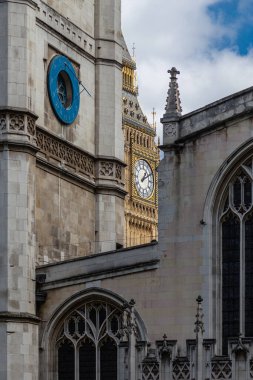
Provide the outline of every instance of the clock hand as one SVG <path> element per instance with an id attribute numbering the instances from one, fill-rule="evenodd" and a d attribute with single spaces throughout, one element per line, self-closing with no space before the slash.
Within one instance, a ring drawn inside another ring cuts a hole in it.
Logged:
<path id="1" fill-rule="evenodd" d="M 142 182 L 150 176 L 153 174 L 151 173 L 147 174 L 146 172 L 141 180 L 141 182 Z"/>

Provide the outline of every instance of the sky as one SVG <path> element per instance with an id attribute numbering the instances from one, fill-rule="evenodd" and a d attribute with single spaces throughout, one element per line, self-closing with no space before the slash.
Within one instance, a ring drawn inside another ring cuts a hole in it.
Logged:
<path id="1" fill-rule="evenodd" d="M 158 126 L 164 110 L 169 81 L 167 70 L 174 66 L 180 71 L 179 84 L 183 114 L 187 113 L 214 101 L 253 85 L 253 0 L 122 0 L 122 28 L 130 53 L 134 42 L 135 46 L 135 56 L 136 62 L 140 104 L 149 121 L 153 121 L 151 113 L 154 106 L 157 114 L 156 118 Z"/>

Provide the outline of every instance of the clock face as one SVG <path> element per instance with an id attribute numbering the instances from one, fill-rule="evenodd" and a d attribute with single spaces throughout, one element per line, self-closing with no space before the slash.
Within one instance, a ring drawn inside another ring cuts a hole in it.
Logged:
<path id="1" fill-rule="evenodd" d="M 135 185 L 137 190 L 139 194 L 142 198 L 148 198 L 152 195 L 154 187 L 154 178 L 152 170 L 149 164 L 144 160 L 137 160 L 135 164 L 134 174 L 135 176 Z"/>
<path id="2" fill-rule="evenodd" d="M 52 60 L 49 67 L 48 74 L 48 90 L 51 104 L 55 114 L 60 121 L 65 124 L 69 124 L 73 123 L 78 114 L 80 102 L 79 86 L 79 82 L 74 68 L 72 64 L 67 57 L 63 56 L 57 55 Z"/>

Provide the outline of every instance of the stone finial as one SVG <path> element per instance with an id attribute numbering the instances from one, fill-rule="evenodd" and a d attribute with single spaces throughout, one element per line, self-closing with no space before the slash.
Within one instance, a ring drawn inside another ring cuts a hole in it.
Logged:
<path id="1" fill-rule="evenodd" d="M 172 351 L 169 345 L 168 346 L 167 336 L 165 333 L 163 336 L 163 341 L 162 345 L 159 350 L 159 353 L 161 357 L 166 357 L 170 360 L 172 355 Z"/>
<path id="2" fill-rule="evenodd" d="M 182 110 L 181 105 L 180 94 L 178 86 L 177 77 L 178 74 L 180 74 L 180 70 L 179 72 L 175 67 L 172 67 L 170 71 L 169 69 L 168 72 L 171 76 L 170 77 L 169 89 L 168 90 L 166 104 L 164 118 L 170 118 L 182 116 L 181 115 Z"/>
<path id="3" fill-rule="evenodd" d="M 249 352 L 248 348 L 244 345 L 242 340 L 243 336 L 242 334 L 239 334 L 237 345 L 233 348 L 232 352 L 234 353 L 238 353 L 242 352 L 247 353 Z"/>
<path id="4" fill-rule="evenodd" d="M 202 302 L 203 300 L 201 296 L 198 296 L 196 300 L 197 304 L 197 311 L 195 324 L 195 328 L 194 332 L 199 335 L 200 331 L 203 335 L 204 331 L 203 312 L 202 306 Z"/>

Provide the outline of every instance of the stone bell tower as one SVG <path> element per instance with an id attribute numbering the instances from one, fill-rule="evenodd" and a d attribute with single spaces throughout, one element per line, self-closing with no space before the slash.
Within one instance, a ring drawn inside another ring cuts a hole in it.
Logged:
<path id="1" fill-rule="evenodd" d="M 62 0 L 0 0 L 0 175 L 0 337 L 1 341 L 0 360 L 0 380 L 38 380 L 38 320 L 35 309 L 35 263 L 64 260 L 122 247 L 124 239 L 124 199 L 126 192 L 124 188 L 124 145 L 122 129 L 122 74 L 121 17 L 120 0 L 80 0 L 76 1 Z M 71 123 L 66 123 L 61 116 L 73 111 L 78 102 L 77 114 Z M 79 104 L 79 86 L 82 82 L 86 85 L 90 96 L 82 96 Z M 71 66 L 73 71 L 68 75 Z"/>
<path id="2" fill-rule="evenodd" d="M 1 342 L 0 359 L 0 376 L 1 380 L 37 379 L 38 357 L 38 320 L 35 315 L 35 253 L 34 216 L 35 206 L 34 197 L 35 175 L 34 177 L 36 148 L 34 143 L 36 116 L 33 111 L 34 107 L 34 76 L 35 20 L 36 2 L 31 0 L 13 1 L 0 1 L 0 36 L 1 44 L 0 59 L 1 63 L 0 74 L 0 205 L 0 263 L 0 338 Z"/>

